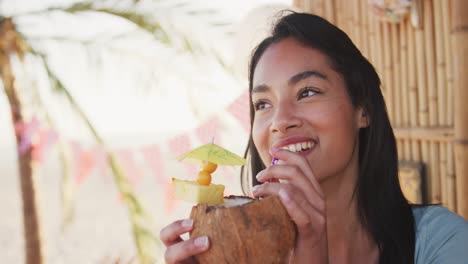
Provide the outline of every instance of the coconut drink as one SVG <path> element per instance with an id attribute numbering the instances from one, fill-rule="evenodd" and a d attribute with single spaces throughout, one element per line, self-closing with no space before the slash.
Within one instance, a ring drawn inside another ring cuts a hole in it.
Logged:
<path id="1" fill-rule="evenodd" d="M 287 263 L 296 239 L 296 231 L 295 226 L 278 196 L 271 196 L 260 199 L 256 199 L 246 196 L 234 196 L 224 197 L 224 185 L 211 183 L 211 175 L 216 169 L 218 165 L 244 165 L 246 160 L 214 144 L 210 143 L 180 156 L 179 160 L 187 158 L 198 159 L 202 161 L 202 168 L 196 181 L 181 180 L 173 178 L 173 184 L 175 188 L 175 198 L 196 204 L 192 207 L 190 218 L 194 220 L 194 225 L 189 237 L 207 236 L 210 241 L 210 248 L 205 252 L 195 256 L 199 263 L 223 263 L 250 264 Z"/>

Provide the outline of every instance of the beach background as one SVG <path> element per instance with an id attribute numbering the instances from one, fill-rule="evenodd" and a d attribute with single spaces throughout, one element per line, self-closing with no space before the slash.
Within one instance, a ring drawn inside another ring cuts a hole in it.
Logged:
<path id="1" fill-rule="evenodd" d="M 186 36 L 188 41 L 193 41 L 192 52 L 162 44 L 130 23 L 114 17 L 90 12 L 79 14 L 68 14 L 59 10 L 46 11 L 51 8 L 70 6 L 66 1 L 53 0 L 49 1 L 3 0 L 0 4 L 0 15 L 14 18 L 17 29 L 37 49 L 47 55 L 47 62 L 68 88 L 105 141 L 106 149 L 116 154 L 129 179 L 132 189 L 152 219 L 152 232 L 156 238 L 161 228 L 174 220 L 188 217 L 192 204 L 174 200 L 170 188 L 170 178 L 195 179 L 198 165 L 177 161 L 176 156 L 195 147 L 212 141 L 242 156 L 248 139 L 248 103 L 246 73 L 248 53 L 256 39 L 262 36 L 270 20 L 265 20 L 279 7 L 288 7 L 290 1 L 195 1 L 159 1 L 162 5 L 153 14 L 175 32 L 173 38 L 177 41 L 177 34 Z M 45 71 L 38 59 L 30 55 L 23 64 L 12 58 L 17 83 L 29 97 L 25 100 L 33 105 L 32 87 L 39 92 L 41 99 L 55 122 L 53 129 L 42 121 L 40 112 L 31 107 L 27 114 L 27 125 L 46 134 L 41 154 L 39 174 L 35 175 L 38 183 L 38 196 L 45 263 L 136 263 L 137 254 L 127 211 L 103 156 L 103 147 L 98 146 L 82 121 L 64 100 L 47 84 Z M 6 94 L 0 84 L 0 199 L 3 203 L 0 215 L 0 263 L 24 263 L 24 241 L 15 131 Z M 222 166 L 214 173 L 212 182 L 226 184 L 226 194 L 241 194 L 239 167 Z M 63 195 L 64 172 L 57 148 L 58 139 L 65 144 L 70 163 L 65 199 Z M 212 10 L 199 16 L 189 14 L 191 10 Z M 163 246 L 157 245 L 157 258 L 162 263 Z M 140 5 L 145 5 L 145 1 L 134 1 Z"/>

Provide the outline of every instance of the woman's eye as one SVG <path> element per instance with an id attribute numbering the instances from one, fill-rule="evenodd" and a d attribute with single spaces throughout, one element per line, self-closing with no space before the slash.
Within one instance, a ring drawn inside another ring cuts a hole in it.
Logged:
<path id="1" fill-rule="evenodd" d="M 306 88 L 308 87 L 301 89 L 298 95 L 298 99 L 300 99 L 312 96 L 318 93 L 318 92 L 312 89 L 313 88 Z"/>
<path id="2" fill-rule="evenodd" d="M 269 106 L 271 105 L 263 101 L 258 101 L 254 103 L 254 107 L 255 111 L 261 110 L 267 108 L 271 107 Z"/>

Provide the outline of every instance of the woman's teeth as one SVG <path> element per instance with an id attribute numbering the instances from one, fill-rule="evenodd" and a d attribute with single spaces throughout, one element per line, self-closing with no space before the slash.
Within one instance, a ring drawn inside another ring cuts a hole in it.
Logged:
<path id="1" fill-rule="evenodd" d="M 306 142 L 304 142 L 292 144 L 281 147 L 281 149 L 285 149 L 288 150 L 292 152 L 299 152 L 312 148 L 315 144 L 314 142 L 310 141 Z"/>

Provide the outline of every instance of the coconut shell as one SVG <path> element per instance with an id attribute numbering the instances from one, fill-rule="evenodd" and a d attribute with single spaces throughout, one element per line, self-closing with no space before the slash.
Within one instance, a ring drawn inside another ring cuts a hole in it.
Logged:
<path id="1" fill-rule="evenodd" d="M 246 204 L 228 207 L 218 205 L 210 206 L 206 204 L 201 204 L 193 207 L 191 213 L 191 217 L 194 221 L 194 227 L 190 234 L 191 237 L 208 236 L 210 241 L 210 246 L 209 250 L 199 255 L 195 256 L 200 264 L 228 263 L 237 264 L 251 264 L 288 263 L 291 252 L 294 247 L 296 232 L 295 226 L 280 200 L 277 196 L 271 196 L 261 199 L 252 199 L 248 197 L 238 196 L 234 197 L 227 197 L 224 199 L 251 199 Z"/>

